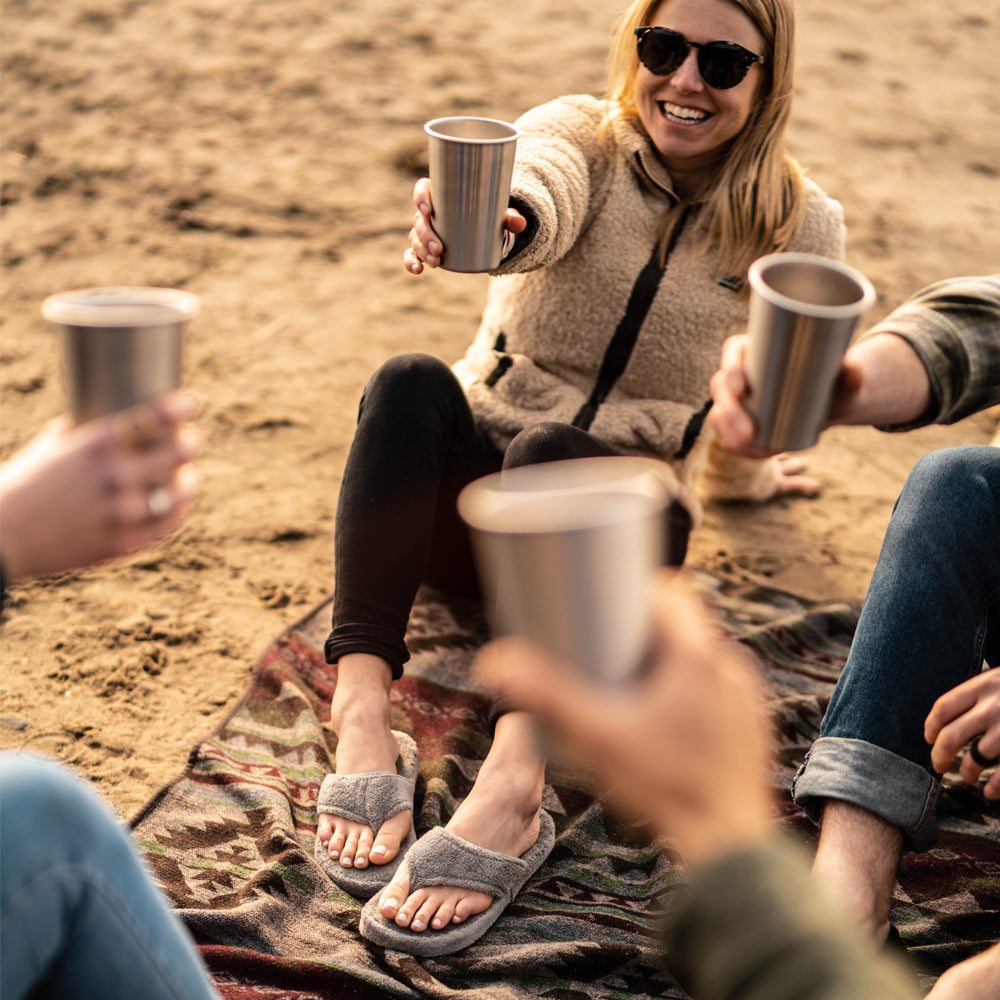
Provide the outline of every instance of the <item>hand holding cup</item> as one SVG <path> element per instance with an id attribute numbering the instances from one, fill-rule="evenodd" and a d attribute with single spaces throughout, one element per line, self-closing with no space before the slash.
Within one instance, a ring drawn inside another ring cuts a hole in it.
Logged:
<path id="1" fill-rule="evenodd" d="M 754 847 L 771 837 L 771 795 L 768 780 L 772 747 L 762 684 L 751 661 L 736 642 L 722 640 L 706 604 L 680 572 L 659 571 L 650 586 L 653 653 L 648 671 L 632 685 L 603 685 L 533 643 L 512 636 L 489 643 L 476 657 L 475 674 L 520 708 L 530 711 L 543 723 L 556 748 L 593 770 L 608 803 L 630 821 L 648 823 L 658 835 L 669 837 L 689 866 L 708 864 L 731 851 Z"/>
<path id="2" fill-rule="evenodd" d="M 424 265 L 462 272 L 486 272 L 498 266 L 502 258 L 506 233 L 524 231 L 524 218 L 508 207 L 511 177 L 518 130 L 507 123 L 488 118 L 452 117 L 436 119 L 428 123 L 430 177 L 418 182 L 413 193 L 417 211 L 410 237 L 411 246 L 404 254 L 404 265 L 414 274 L 421 273 Z M 435 200 L 432 204 L 430 193 L 433 185 Z"/>
<path id="3" fill-rule="evenodd" d="M 42 315 L 59 328 L 63 351 L 63 367 L 71 419 L 54 420 L 0 469 L 0 490 L 4 515 L 0 527 L 4 565 L 9 579 L 60 572 L 124 555 L 157 541 L 178 526 L 198 483 L 191 463 L 200 449 L 200 439 L 188 422 L 198 409 L 194 396 L 180 389 L 183 328 L 199 309 L 196 295 L 173 289 L 131 287 L 89 288 L 53 295 L 42 304 Z"/>
<path id="4" fill-rule="evenodd" d="M 725 346 L 721 370 L 713 379 L 714 413 L 710 419 L 725 445 L 727 436 L 743 444 L 740 452 L 758 457 L 813 446 L 829 417 L 835 388 L 842 373 L 842 363 L 858 320 L 875 299 L 874 289 L 864 275 L 840 262 L 809 254 L 776 253 L 756 260 L 749 270 L 751 293 L 749 329 L 745 340 L 734 339 Z M 757 426 L 752 443 L 746 444 L 748 414 Z"/>
<path id="5" fill-rule="evenodd" d="M 4 510 L 0 526 L 0 545 L 8 580 L 56 573 L 116 558 L 154 543 L 178 527 L 196 491 L 197 477 L 192 464 L 200 449 L 200 437 L 189 423 L 199 406 L 191 393 L 179 390 L 124 410 L 75 425 L 64 417 L 51 422 L 35 438 L 0 467 L 0 501 Z"/>
<path id="6" fill-rule="evenodd" d="M 434 230 L 432 221 L 433 209 L 431 184 L 430 179 L 425 177 L 417 181 L 413 193 L 414 204 L 416 209 L 413 224 L 409 234 L 410 245 L 403 255 L 404 265 L 409 272 L 415 275 L 423 273 L 424 267 L 437 268 L 441 266 L 443 246 L 440 238 Z M 524 231 L 527 226 L 527 221 L 522 214 L 512 207 L 506 209 L 505 232 L 515 236 Z"/>

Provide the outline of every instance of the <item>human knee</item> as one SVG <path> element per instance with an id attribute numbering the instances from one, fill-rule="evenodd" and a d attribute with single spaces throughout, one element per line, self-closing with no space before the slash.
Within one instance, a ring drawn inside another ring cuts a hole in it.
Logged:
<path id="1" fill-rule="evenodd" d="M 371 377 L 364 390 L 359 409 L 359 420 L 370 414 L 395 415 L 404 422 L 410 422 L 449 403 L 449 401 L 460 396 L 462 391 L 457 379 L 446 364 L 433 356 L 419 353 L 408 353 L 393 357 L 380 366 Z"/>
<path id="2" fill-rule="evenodd" d="M 3 757 L 0 767 L 4 790 L 4 814 L 12 819 L 15 814 L 20 817 L 31 816 L 34 824 L 40 828 L 57 821 L 62 825 L 62 819 L 65 815 L 64 804 L 72 810 L 72 804 L 80 794 L 79 783 L 65 768 L 52 761 L 26 754 L 10 754 Z"/>
<path id="3" fill-rule="evenodd" d="M 912 517 L 921 522 L 940 522 L 939 528 L 946 531 L 950 524 L 964 530 L 980 525 L 995 527 L 999 502 L 997 489 L 1000 484 L 1000 457 L 989 447 L 964 446 L 944 449 L 927 454 L 916 463 L 905 484 L 897 508 L 910 512 Z"/>
<path id="4" fill-rule="evenodd" d="M 11 890 L 58 864 L 92 864 L 96 858 L 105 857 L 109 851 L 117 858 L 128 840 L 113 814 L 83 780 L 61 765 L 32 755 L 6 754 L 0 769 L 3 786 L 3 809 L 0 813 L 0 833 L 4 848 L 0 855 L 0 879 Z"/>
<path id="5" fill-rule="evenodd" d="M 455 381 L 455 377 L 448 366 L 439 359 L 427 354 L 413 352 L 395 356 L 382 364 L 371 377 L 365 389 L 365 397 L 369 397 L 378 392 L 390 392 L 396 397 L 402 396 L 409 398 L 416 394 L 423 395 L 425 391 L 433 394 L 440 391 L 443 385 L 450 387 Z"/>
<path id="6" fill-rule="evenodd" d="M 544 422 L 525 429 L 518 433 L 507 448 L 504 459 L 504 468 L 512 468 L 578 457 L 579 451 L 575 438 L 581 433 L 570 425 L 554 422 Z"/>

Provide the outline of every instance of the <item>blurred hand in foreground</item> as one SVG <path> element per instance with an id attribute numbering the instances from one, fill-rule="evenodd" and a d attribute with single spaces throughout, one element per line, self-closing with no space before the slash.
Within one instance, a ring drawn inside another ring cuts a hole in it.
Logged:
<path id="1" fill-rule="evenodd" d="M 653 617 L 656 636 L 655 656 L 650 670 L 634 681 L 615 686 L 594 684 L 569 664 L 556 659 L 525 639 L 503 638 L 488 644 L 476 659 L 476 672 L 483 682 L 510 698 L 519 707 L 534 712 L 564 749 L 593 770 L 610 805 L 628 819 L 649 824 L 657 834 L 669 837 L 689 866 L 700 866 L 732 851 L 758 845 L 771 835 L 771 796 L 769 786 L 770 737 L 761 684 L 744 654 L 718 634 L 701 599 L 695 594 L 683 577 L 666 571 L 656 579 L 653 598 Z"/>
<path id="2" fill-rule="evenodd" d="M 196 490 L 197 476 L 190 464 L 200 451 L 200 435 L 187 423 L 197 412 L 197 401 L 182 389 L 121 412 L 73 427 L 65 417 L 50 422 L 35 438 L 0 467 L 0 551 L 8 582 L 24 577 L 56 573 L 125 555 L 159 540 L 178 526 Z"/>
<path id="3" fill-rule="evenodd" d="M 432 227 L 431 220 L 432 213 L 431 184 L 429 178 L 421 178 L 415 185 L 413 198 L 416 209 L 413 225 L 409 234 L 410 247 L 404 252 L 404 265 L 409 272 L 415 275 L 422 274 L 425 265 L 434 268 L 441 266 L 443 243 Z M 515 235 L 523 232 L 527 225 L 525 218 L 516 209 L 508 208 L 505 226 L 508 232 Z"/>

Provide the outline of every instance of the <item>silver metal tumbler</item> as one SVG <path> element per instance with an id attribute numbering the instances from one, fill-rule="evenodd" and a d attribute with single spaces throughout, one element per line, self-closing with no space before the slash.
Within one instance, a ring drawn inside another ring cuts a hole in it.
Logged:
<path id="1" fill-rule="evenodd" d="M 637 672 L 650 646 L 650 577 L 664 561 L 663 515 L 670 496 L 652 461 L 623 457 L 566 460 L 508 470 L 472 482 L 459 494 L 458 512 L 470 528 L 487 607 L 497 633 L 526 636 L 599 680 L 619 681 Z"/>
<path id="2" fill-rule="evenodd" d="M 774 253 L 753 262 L 748 273 L 751 292 L 747 348 L 745 362 L 748 391 L 746 402 L 758 425 L 756 446 L 774 452 L 806 449 L 816 443 L 828 417 L 834 385 L 859 317 L 874 303 L 875 291 L 868 279 L 858 271 L 838 261 L 811 254 Z"/>
<path id="3" fill-rule="evenodd" d="M 459 272 L 484 272 L 496 268 L 501 260 L 505 223 L 518 130 L 512 125 L 495 119 L 471 117 L 448 117 L 430 121 L 424 127 L 429 139 L 429 169 L 433 202 L 432 215 L 434 228 L 443 243 L 442 268 Z"/>
<path id="4" fill-rule="evenodd" d="M 199 309 L 199 299 L 191 293 L 173 289 L 138 287 L 107 287 L 64 292 L 49 297 L 42 305 L 42 316 L 60 328 L 64 376 L 70 413 L 77 424 L 127 407 L 179 387 L 181 380 L 183 328 Z"/>

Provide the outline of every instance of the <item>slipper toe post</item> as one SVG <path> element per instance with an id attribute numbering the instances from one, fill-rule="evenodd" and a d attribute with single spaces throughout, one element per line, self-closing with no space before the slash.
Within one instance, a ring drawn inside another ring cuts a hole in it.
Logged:
<path id="1" fill-rule="evenodd" d="M 517 859 L 467 842 L 440 826 L 425 834 L 408 854 L 407 861 L 412 890 L 433 885 L 456 886 L 492 895 L 495 899 L 486 910 L 440 930 L 413 931 L 383 917 L 378 908 L 378 899 L 370 899 L 362 910 L 360 929 L 362 936 L 376 945 L 421 957 L 434 957 L 452 954 L 471 945 L 484 935 L 548 857 L 555 842 L 555 826 L 550 815 L 544 809 L 540 813 L 540 832 L 535 844 Z"/>
<path id="2" fill-rule="evenodd" d="M 414 792 L 418 769 L 417 745 L 407 733 L 393 731 L 400 748 L 396 774 L 377 772 L 349 775 L 329 774 L 324 778 L 317 803 L 317 812 L 336 815 L 368 826 L 376 833 L 389 818 L 406 809 L 414 810 Z M 384 865 L 370 864 L 363 868 L 348 868 L 331 858 L 317 835 L 314 846 L 314 857 L 324 872 L 338 887 L 358 899 L 370 899 L 390 882 L 406 854 L 417 840 L 413 823 L 395 858 Z"/>

